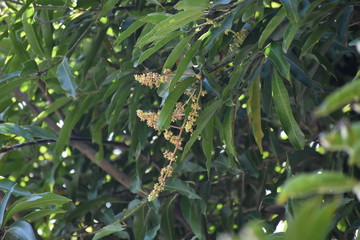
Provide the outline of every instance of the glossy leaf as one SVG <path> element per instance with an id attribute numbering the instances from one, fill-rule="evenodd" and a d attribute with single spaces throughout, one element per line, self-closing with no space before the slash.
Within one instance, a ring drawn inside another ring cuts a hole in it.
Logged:
<path id="1" fill-rule="evenodd" d="M 76 97 L 76 93 L 77 85 L 75 81 L 75 77 L 72 72 L 71 68 L 69 65 L 67 57 L 64 57 L 64 58 L 58 67 L 56 73 L 61 86 L 70 96 L 74 98 Z"/>
<path id="2" fill-rule="evenodd" d="M 187 78 L 178 84 L 175 88 L 175 89 L 170 92 L 168 97 L 166 99 L 158 119 L 158 127 L 160 130 L 168 128 L 171 122 L 171 120 L 173 112 L 175 105 L 178 100 L 184 93 L 186 89 L 190 86 L 196 81 L 196 77 L 189 77 L 191 78 Z"/>
<path id="3" fill-rule="evenodd" d="M 329 172 L 325 171 L 321 173 L 305 173 L 299 174 L 292 178 L 287 181 L 283 187 L 276 200 L 278 204 L 283 204 L 288 201 L 289 198 L 299 198 L 308 196 L 314 194 L 336 194 L 348 192 L 354 188 L 357 183 L 357 181 L 341 173 L 337 172 Z"/>
<path id="4" fill-rule="evenodd" d="M 262 47 L 266 41 L 274 31 L 282 22 L 286 15 L 285 8 L 280 8 L 280 9 L 275 16 L 271 19 L 267 25 L 264 30 L 263 30 L 258 42 L 258 47 L 261 48 L 263 48 Z"/>
<path id="5" fill-rule="evenodd" d="M 281 48 L 277 43 L 273 42 L 266 48 L 264 52 L 266 56 L 268 56 L 272 61 L 275 65 L 281 75 L 290 81 L 290 65 L 286 60 Z"/>
<path id="6" fill-rule="evenodd" d="M 195 193 L 194 189 L 189 186 L 190 185 L 186 183 L 177 178 L 171 178 L 167 180 L 166 183 L 165 189 L 170 190 L 177 191 L 183 195 L 191 199 L 201 199 L 201 197 Z"/>
<path id="7" fill-rule="evenodd" d="M 295 119 L 292 111 L 290 105 L 289 95 L 283 82 L 277 71 L 273 71 L 272 82 L 273 99 L 275 106 L 276 111 L 279 118 L 282 126 L 286 134 L 287 134 L 292 145 L 298 149 L 303 149 L 305 142 L 305 137 L 303 133 L 299 127 Z"/>
<path id="8" fill-rule="evenodd" d="M 261 117 L 261 98 L 260 73 L 250 85 L 248 91 L 248 96 L 249 94 L 247 105 L 247 110 L 249 122 L 250 126 L 251 126 L 255 141 L 257 144 L 261 153 L 263 152 L 262 141 L 264 134 L 262 130 Z"/>
<path id="9" fill-rule="evenodd" d="M 109 235 L 114 233 L 123 231 L 125 227 L 120 224 L 111 224 L 102 228 L 100 232 L 96 233 L 92 239 L 93 240 L 97 240 L 105 237 Z"/>
<path id="10" fill-rule="evenodd" d="M 296 24 L 299 20 L 299 16 L 297 4 L 297 0 L 280 0 L 280 1 L 283 5 L 284 9 L 285 7 L 286 14 L 291 24 Z"/>
<path id="11" fill-rule="evenodd" d="M 27 240 L 36 240 L 36 238 L 31 225 L 28 223 L 24 221 L 17 221 L 8 227 L 6 236 L 8 235 L 12 235 L 12 240 L 14 236 L 16 239 Z"/>
<path id="12" fill-rule="evenodd" d="M 30 196 L 26 196 L 14 202 L 11 206 L 6 212 L 5 215 L 4 224 L 8 223 L 7 222 L 14 214 L 19 213 L 25 210 L 28 210 L 36 208 L 44 208 L 53 205 L 63 204 L 68 202 L 72 200 L 65 197 L 51 193 L 41 193 L 39 194 L 34 194 Z"/>

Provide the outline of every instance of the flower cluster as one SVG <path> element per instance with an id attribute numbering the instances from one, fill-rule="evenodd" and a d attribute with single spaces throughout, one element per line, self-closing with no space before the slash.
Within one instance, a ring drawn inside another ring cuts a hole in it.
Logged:
<path id="1" fill-rule="evenodd" d="M 202 90 L 202 83 L 200 75 L 195 74 L 190 76 L 198 77 L 200 84 L 199 89 L 195 83 L 191 88 L 185 90 L 184 95 L 186 95 L 188 99 L 184 102 L 177 102 L 171 118 L 172 124 L 169 129 L 164 130 L 163 135 L 165 139 L 174 145 L 173 151 L 165 150 L 162 156 L 169 161 L 167 166 L 161 169 L 160 175 L 158 178 L 158 183 L 155 184 L 153 189 L 148 196 L 148 201 L 154 201 L 164 189 L 167 178 L 172 176 L 173 168 L 172 164 L 176 161 L 177 157 L 176 155 L 177 151 L 183 149 L 182 144 L 184 140 L 182 136 L 184 132 L 192 133 L 194 125 L 195 125 L 201 109 L 199 102 L 200 97 L 204 96 L 206 92 Z M 141 75 L 135 75 L 135 79 L 142 84 L 151 87 L 149 88 L 157 87 L 168 79 L 169 76 L 173 75 L 170 70 L 165 70 L 163 75 L 155 73 L 149 73 Z M 156 112 L 145 112 L 141 110 L 137 110 L 137 115 L 141 121 L 146 121 L 148 126 L 158 130 L 158 122 L 160 111 Z M 176 126 L 181 120 L 183 120 L 182 126 Z M 185 107 L 190 108 L 190 111 L 185 112 Z"/>

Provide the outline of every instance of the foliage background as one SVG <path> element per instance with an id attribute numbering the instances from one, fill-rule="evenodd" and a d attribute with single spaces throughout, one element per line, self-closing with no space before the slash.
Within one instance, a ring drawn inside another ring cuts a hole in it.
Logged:
<path id="1" fill-rule="evenodd" d="M 0 145 L 0 188 L 10 194 L 12 182 L 18 183 L 8 205 L 18 206 L 16 200 L 30 193 L 52 192 L 68 198 L 70 202 L 57 207 L 45 205 L 24 208 L 6 224 L 2 225 L 0 233 L 8 230 L 27 213 L 39 208 L 64 211 L 26 220 L 34 231 L 37 239 L 95 239 L 107 234 L 106 239 L 216 239 L 236 238 L 247 239 L 356 239 L 359 225 L 358 183 L 360 160 L 358 100 L 360 94 L 359 77 L 360 8 L 357 0 L 301 0 L 261 1 L 257 0 L 179 1 L 123 1 L 43 0 L 9 1 L 0 2 L 0 97 Z M 204 88 L 208 93 L 201 101 L 202 111 L 193 135 L 186 137 L 184 151 L 179 154 L 173 178 L 169 179 L 166 189 L 154 202 L 146 202 L 146 196 L 159 176 L 159 170 L 167 164 L 161 152 L 172 147 L 164 138 L 137 118 L 136 109 L 158 110 L 172 93 L 174 84 L 185 74 L 201 74 Z M 166 68 L 173 70 L 175 75 L 170 86 L 165 84 L 158 90 L 146 88 L 134 81 L 134 75 L 149 72 L 161 73 Z M 286 225 L 286 233 L 274 233 L 279 223 Z M 323 134 L 331 129 L 333 134 Z"/>

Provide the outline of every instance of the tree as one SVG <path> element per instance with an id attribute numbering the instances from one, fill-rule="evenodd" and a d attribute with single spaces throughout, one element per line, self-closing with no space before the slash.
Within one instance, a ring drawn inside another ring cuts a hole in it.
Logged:
<path id="1" fill-rule="evenodd" d="M 289 239 L 356 239 L 359 223 L 359 141 L 358 102 L 360 94 L 359 49 L 359 6 L 356 0 L 339 0 L 222 1 L 192 0 L 170 1 L 93 1 L 37 0 L 15 1 L 6 0 L 1 3 L 0 68 L 0 188 L 2 192 L 0 210 L 0 236 L 4 239 Z"/>

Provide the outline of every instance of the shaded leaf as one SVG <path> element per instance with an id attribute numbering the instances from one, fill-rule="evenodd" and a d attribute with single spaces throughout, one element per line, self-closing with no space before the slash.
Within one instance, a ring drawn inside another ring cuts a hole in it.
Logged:
<path id="1" fill-rule="evenodd" d="M 39 56 L 40 56 L 44 57 L 44 53 L 40 40 L 35 31 L 34 26 L 30 23 L 28 21 L 28 16 L 27 18 L 28 12 L 29 11 L 25 11 L 22 16 L 22 20 L 23 28 L 26 34 L 27 40 L 28 41 L 30 45 L 32 50 Z"/>
<path id="2" fill-rule="evenodd" d="M 35 221 L 40 219 L 46 216 L 47 216 L 60 213 L 65 213 L 65 211 L 61 209 L 44 209 L 40 210 L 37 210 L 33 212 L 28 214 L 25 216 L 21 218 L 21 220 L 26 221 Z"/>
<path id="3" fill-rule="evenodd" d="M 3 75 L 5 76 L 0 77 L 0 83 L 7 80 L 15 77 L 19 77 L 21 73 L 21 71 L 17 71 L 9 74 Z"/>
<path id="4" fill-rule="evenodd" d="M 10 180 L 6 179 L 0 179 L 0 190 L 3 190 L 10 191 L 10 190 L 16 183 Z M 31 195 L 31 193 L 22 187 L 18 185 L 16 185 L 13 190 L 12 193 L 12 195 L 17 196 L 27 196 Z"/>
<path id="5" fill-rule="evenodd" d="M 181 200 L 180 204 L 181 206 L 181 210 L 186 221 L 189 225 L 193 231 L 196 236 L 200 239 L 205 239 L 205 235 L 203 230 L 202 223 L 201 215 L 198 204 L 193 200 L 189 199 L 185 197 L 182 197 Z"/>
<path id="6" fill-rule="evenodd" d="M 261 48 L 264 44 L 266 41 L 274 31 L 282 22 L 286 15 L 285 9 L 283 8 L 281 8 L 277 13 L 269 22 L 265 28 L 262 32 L 260 37 L 258 41 L 258 47 Z"/>
<path id="7" fill-rule="evenodd" d="M 11 225 L 10 226 L 7 230 L 7 234 L 6 235 L 10 234 L 18 239 L 25 240 L 36 240 L 36 238 L 31 225 L 28 223 L 24 221 L 17 221 Z"/>
<path id="8" fill-rule="evenodd" d="M 227 107 L 227 109 L 225 113 L 223 125 L 223 131 L 225 143 L 225 147 L 226 151 L 232 155 L 233 157 L 237 158 L 237 154 L 238 155 L 235 149 L 234 142 L 234 123 L 235 107 Z"/>
<path id="9" fill-rule="evenodd" d="M 122 41 L 128 37 L 138 29 L 144 25 L 146 23 L 142 21 L 142 18 L 141 18 L 132 23 L 130 27 L 128 28 L 118 36 L 113 45 L 115 46 L 119 45 Z"/>
<path id="10" fill-rule="evenodd" d="M 4 226 L 3 225 L 4 215 L 8 201 L 10 197 L 10 196 L 12 193 L 16 184 L 14 184 L 7 192 L 3 197 L 1 202 L 0 205 L 0 227 Z"/>
<path id="11" fill-rule="evenodd" d="M 277 43 L 273 42 L 264 50 L 265 55 L 269 57 L 275 65 L 281 75 L 290 81 L 290 65 L 286 60 L 281 48 Z"/>
<path id="12" fill-rule="evenodd" d="M 292 24 L 294 25 L 295 24 L 299 21 L 299 15 L 297 5 L 297 0 L 280 0 L 280 1 L 283 5 L 285 9 L 286 13 L 287 16 L 291 23 Z"/>
<path id="13" fill-rule="evenodd" d="M 75 77 L 72 72 L 68 62 L 67 57 L 64 57 L 64 58 L 58 67 L 56 73 L 61 86 L 69 95 L 75 98 L 76 96 L 76 92 L 77 86 L 75 82 Z"/>
<path id="14" fill-rule="evenodd" d="M 111 224 L 106 226 L 101 229 L 101 231 L 95 234 L 92 240 L 97 240 L 114 233 L 119 232 L 124 230 L 124 228 L 121 224 L 117 223 L 119 224 Z"/>
<path id="15" fill-rule="evenodd" d="M 0 124 L 0 134 L 14 134 L 14 135 L 23 137 L 26 139 L 31 141 L 35 139 L 34 138 L 28 131 L 24 129 L 20 126 L 13 123 L 4 123 Z"/>
<path id="16" fill-rule="evenodd" d="M 194 189 L 190 187 L 187 183 L 177 178 L 171 178 L 166 181 L 165 189 L 170 190 L 176 191 L 187 197 L 191 199 L 201 199 L 201 197 L 195 193 Z"/>

